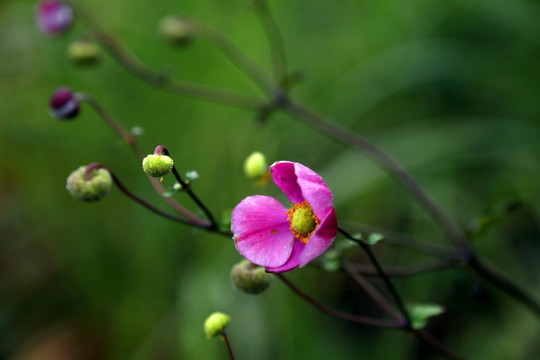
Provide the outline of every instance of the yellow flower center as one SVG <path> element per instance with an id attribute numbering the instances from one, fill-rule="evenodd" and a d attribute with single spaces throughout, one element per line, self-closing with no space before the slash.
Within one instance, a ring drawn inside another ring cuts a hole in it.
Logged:
<path id="1" fill-rule="evenodd" d="M 309 238 L 318 226 L 319 222 L 312 209 L 310 205 L 307 201 L 303 201 L 302 203 L 298 204 L 292 204 L 292 207 L 287 211 L 288 221 L 290 225 L 290 230 L 295 236 L 300 241 L 305 244 L 308 242 Z"/>

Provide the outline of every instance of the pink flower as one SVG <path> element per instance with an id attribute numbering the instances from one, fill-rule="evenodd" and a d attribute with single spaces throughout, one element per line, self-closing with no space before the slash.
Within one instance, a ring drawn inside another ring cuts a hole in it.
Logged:
<path id="1" fill-rule="evenodd" d="M 37 7 L 37 17 L 38 23 L 43 32 L 49 35 L 55 35 L 61 33 L 66 30 L 71 26 L 73 19 L 73 12 L 70 6 L 62 1 L 52 0 L 42 0 Z"/>
<path id="2" fill-rule="evenodd" d="M 333 205 L 333 195 L 320 176 L 302 164 L 285 161 L 273 163 L 270 168 L 273 181 L 285 194 L 292 204 L 290 209 L 286 208 L 274 198 L 260 195 L 250 196 L 241 201 L 232 212 L 232 230 L 237 250 L 245 257 L 254 264 L 265 267 L 267 272 L 284 272 L 289 271 L 298 266 L 302 267 L 326 250 L 331 244 L 337 232 L 337 221 Z"/>

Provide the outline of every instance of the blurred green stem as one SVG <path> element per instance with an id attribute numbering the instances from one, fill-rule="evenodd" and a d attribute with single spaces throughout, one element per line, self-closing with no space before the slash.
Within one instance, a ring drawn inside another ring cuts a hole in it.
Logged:
<path id="1" fill-rule="evenodd" d="M 399 309 L 405 320 L 404 328 L 411 329 L 411 321 L 410 316 L 407 310 L 401 297 L 388 277 L 382 268 L 380 264 L 374 254 L 371 250 L 371 246 L 361 240 L 356 239 L 343 229 L 339 228 L 338 227 L 338 231 L 347 238 L 361 246 L 368 256 L 370 260 L 376 269 L 379 276 L 383 281 L 393 297 L 396 304 Z"/>
<path id="2" fill-rule="evenodd" d="M 403 277 L 415 275 L 432 271 L 454 268 L 460 266 L 460 262 L 455 260 L 437 260 L 404 266 L 384 266 L 384 271 L 387 276 L 392 277 Z M 360 274 L 367 276 L 377 276 L 379 271 L 373 266 L 361 264 L 350 264 L 349 269 L 350 272 Z"/>
<path id="3" fill-rule="evenodd" d="M 189 17 L 189 19 L 195 29 L 196 34 L 210 43 L 220 50 L 236 67 L 250 78 L 252 82 L 256 85 L 265 93 L 271 97 L 283 93 L 282 89 L 273 82 L 259 66 L 250 59 L 227 37 L 221 32 L 199 20 L 193 17 Z"/>
<path id="4" fill-rule="evenodd" d="M 340 223 L 345 224 L 347 228 L 355 229 L 351 232 L 361 232 L 363 236 L 365 232 L 368 234 L 377 233 L 383 235 L 383 239 L 381 240 L 381 244 L 386 244 L 400 246 L 408 248 L 441 258 L 452 260 L 459 260 L 461 257 L 454 247 L 451 247 L 444 245 L 426 241 L 404 234 L 370 225 L 347 221 L 340 221 Z"/>
<path id="5" fill-rule="evenodd" d="M 299 296 L 315 307 L 321 311 L 330 315 L 334 317 L 349 321 L 377 327 L 398 328 L 402 326 L 402 325 L 394 321 L 390 321 L 351 314 L 339 311 L 328 307 L 318 302 L 305 293 L 299 289 L 283 275 L 279 273 L 274 274 L 281 280 L 292 290 Z"/>
<path id="6" fill-rule="evenodd" d="M 260 108 L 265 104 L 264 100 L 248 95 L 240 94 L 216 88 L 174 79 L 167 75 L 154 70 L 148 67 L 124 46 L 118 41 L 101 30 L 99 25 L 91 15 L 79 3 L 69 2 L 76 10 L 77 14 L 81 20 L 91 31 L 93 36 L 102 44 L 112 57 L 118 61 L 125 69 L 144 81 L 154 86 L 170 92 L 190 97 L 197 98 L 228 105 L 239 108 L 251 110 L 256 110 Z"/>
<path id="7" fill-rule="evenodd" d="M 367 293 L 380 308 L 386 312 L 396 320 L 402 326 L 406 326 L 406 321 L 378 291 L 364 278 L 354 269 L 354 265 L 350 264 L 344 261 L 342 264 L 343 269 L 348 276 L 360 287 Z"/>
<path id="8" fill-rule="evenodd" d="M 265 31 L 269 41 L 271 50 L 274 77 L 274 81 L 281 86 L 285 85 L 287 73 L 287 66 L 286 55 L 283 38 L 274 17 L 271 12 L 266 1 L 261 1 L 254 5 L 255 11 Z"/>

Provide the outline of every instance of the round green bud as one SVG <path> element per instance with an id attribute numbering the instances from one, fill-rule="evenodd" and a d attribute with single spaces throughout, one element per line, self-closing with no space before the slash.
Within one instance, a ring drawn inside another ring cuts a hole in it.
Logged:
<path id="1" fill-rule="evenodd" d="M 172 44 L 177 45 L 185 46 L 192 40 L 193 36 L 193 27 L 189 20 L 177 15 L 168 15 L 161 20 L 158 26 L 159 33 L 168 41 Z"/>
<path id="2" fill-rule="evenodd" d="M 233 284 L 235 288 L 247 294 L 259 294 L 267 290 L 274 278 L 274 274 L 266 273 L 264 268 L 256 265 L 247 260 L 243 260 L 233 266 L 230 275 Z"/>
<path id="3" fill-rule="evenodd" d="M 252 152 L 246 159 L 244 163 L 244 172 L 248 178 L 254 180 L 258 180 L 264 177 L 268 171 L 268 166 L 266 161 L 266 157 L 260 152 Z"/>
<path id="4" fill-rule="evenodd" d="M 161 177 L 169 173 L 174 165 L 174 161 L 169 156 L 165 155 L 160 155 L 152 154 L 147 156 L 143 159 L 142 166 L 144 171 L 148 174 L 153 177 Z"/>
<path id="5" fill-rule="evenodd" d="M 98 168 L 93 169 L 88 173 L 86 175 L 86 166 L 82 166 L 71 173 L 67 180 L 66 188 L 76 200 L 87 202 L 95 202 L 100 200 L 109 193 L 112 185 L 112 179 L 110 174 L 106 169 Z"/>
<path id="6" fill-rule="evenodd" d="M 227 315 L 221 312 L 214 312 L 205 320 L 204 325 L 204 330 L 207 338 L 210 339 L 220 334 L 225 328 L 228 324 L 230 320 L 230 316 Z"/>
<path id="7" fill-rule="evenodd" d="M 101 56 L 101 50 L 97 43 L 91 40 L 87 39 L 80 39 L 75 41 L 70 44 L 67 51 L 68 57 L 74 64 L 84 66 L 90 65 L 94 65 L 98 63 Z"/>

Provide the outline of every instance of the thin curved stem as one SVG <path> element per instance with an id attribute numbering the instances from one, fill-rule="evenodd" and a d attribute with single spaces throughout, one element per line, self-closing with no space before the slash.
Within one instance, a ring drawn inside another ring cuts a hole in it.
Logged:
<path id="1" fill-rule="evenodd" d="M 412 329 L 411 332 L 418 338 L 424 342 L 429 345 L 440 353 L 453 360 L 464 360 L 464 358 L 456 354 L 450 349 L 445 345 L 433 337 L 432 335 L 425 331 L 420 329 Z"/>
<path id="2" fill-rule="evenodd" d="M 93 109 L 105 122 L 109 126 L 121 137 L 127 142 L 133 151 L 140 163 L 142 162 L 144 156 L 142 151 L 136 142 L 135 137 L 126 130 L 109 114 L 106 111 L 94 98 L 87 94 L 83 93 L 76 93 L 75 96 L 78 101 L 82 101 L 90 105 Z M 161 197 L 165 201 L 174 209 L 186 217 L 190 222 L 205 226 L 209 224 L 205 221 L 200 219 L 173 199 L 162 196 L 165 191 L 159 180 L 149 175 L 147 176 L 155 190 Z"/>
<path id="3" fill-rule="evenodd" d="M 434 261 L 430 261 L 404 266 L 384 266 L 383 269 L 385 273 L 388 277 L 406 277 L 433 271 L 453 268 L 460 266 L 460 262 L 452 260 L 436 260 Z M 378 276 L 378 271 L 374 266 L 362 264 L 350 264 L 349 270 L 355 274 L 361 274 L 367 276 Z"/>
<path id="4" fill-rule="evenodd" d="M 193 17 L 188 17 L 197 34 L 220 50 L 226 57 L 256 85 L 265 93 L 270 97 L 272 97 L 282 93 L 282 91 L 267 75 L 261 68 L 244 54 L 231 40 L 218 30 Z"/>
<path id="5" fill-rule="evenodd" d="M 368 294 L 379 307 L 395 319 L 399 323 L 405 326 L 405 320 L 379 292 L 364 278 L 361 275 L 354 271 L 353 265 L 345 262 L 342 265 L 343 269 L 348 276 L 360 287 Z"/>
<path id="6" fill-rule="evenodd" d="M 223 340 L 226 344 L 228 355 L 230 360 L 235 360 L 235 357 L 229 339 L 225 330 L 224 329 L 221 333 L 221 336 Z"/>
<path id="7" fill-rule="evenodd" d="M 191 189 L 189 185 L 184 181 L 173 164 L 172 171 L 176 179 L 180 184 L 184 190 L 191 198 L 204 213 L 209 220 L 211 224 L 209 228 L 213 230 L 218 228 L 218 225 L 214 217 L 210 211 L 206 206 L 197 196 Z M 159 145 L 154 152 L 161 152 L 169 157 L 170 154 L 167 148 L 163 145 Z"/>
<path id="8" fill-rule="evenodd" d="M 318 302 L 302 291 L 300 290 L 293 284 L 283 275 L 279 273 L 274 274 L 281 280 L 292 290 L 299 296 L 315 307 L 321 311 L 330 315 L 334 317 L 371 326 L 391 328 L 398 328 L 402 326 L 395 321 L 391 321 L 373 318 L 357 315 L 347 313 L 336 310 L 326 306 Z"/>
<path id="9" fill-rule="evenodd" d="M 396 304 L 406 321 L 405 328 L 411 328 L 411 323 L 410 316 L 407 310 L 401 297 L 384 271 L 376 258 L 369 245 L 362 241 L 358 240 L 353 237 L 346 231 L 338 227 L 338 231 L 346 237 L 360 245 L 367 254 L 370 260 L 375 267 L 380 277 L 383 281 L 393 297 Z"/>
<path id="10" fill-rule="evenodd" d="M 405 247 L 410 249 L 419 251 L 423 253 L 450 260 L 459 260 L 461 257 L 454 247 L 450 247 L 442 244 L 438 244 L 420 239 L 401 233 L 369 225 L 356 222 L 342 221 L 349 228 L 354 229 L 354 232 L 369 233 L 379 233 L 384 236 L 380 243 Z"/>
<path id="11" fill-rule="evenodd" d="M 146 65 L 118 41 L 101 30 L 99 25 L 95 19 L 79 4 L 74 4 L 72 1 L 71 5 L 77 8 L 77 13 L 81 20 L 90 30 L 92 35 L 100 42 L 110 55 L 120 63 L 126 70 L 147 83 L 163 90 L 189 97 L 202 99 L 218 103 L 226 104 L 234 107 L 251 110 L 257 110 L 265 105 L 266 101 L 257 97 L 236 93 L 230 91 L 171 78 L 164 74 L 150 68 Z"/>
<path id="12" fill-rule="evenodd" d="M 275 82 L 283 87 L 287 74 L 287 64 L 285 48 L 283 38 L 279 29 L 279 27 L 266 2 L 267 1 L 260 1 L 255 7 L 255 11 L 265 31 L 269 41 L 271 50 L 274 78 Z"/>
<path id="13" fill-rule="evenodd" d="M 477 258 L 473 258 L 469 263 L 472 268 L 485 279 L 494 285 L 502 289 L 510 295 L 529 307 L 540 318 L 540 306 L 533 298 L 518 287 L 508 279 L 499 274 Z"/>

